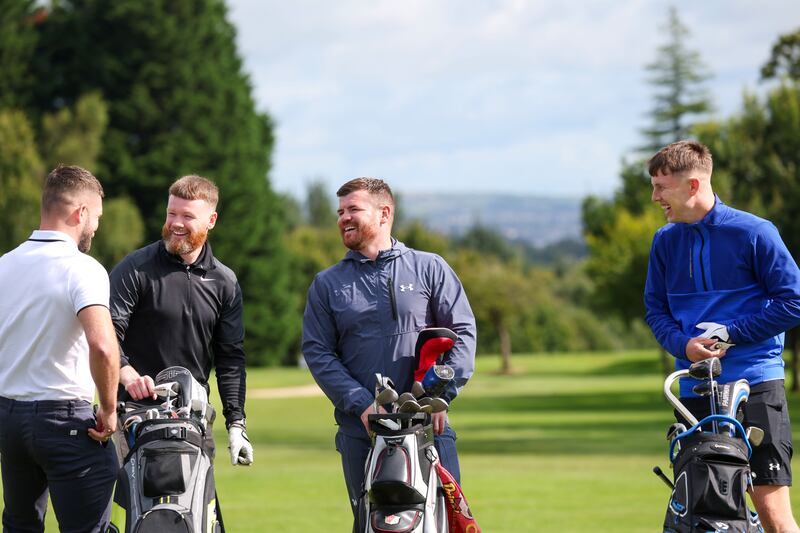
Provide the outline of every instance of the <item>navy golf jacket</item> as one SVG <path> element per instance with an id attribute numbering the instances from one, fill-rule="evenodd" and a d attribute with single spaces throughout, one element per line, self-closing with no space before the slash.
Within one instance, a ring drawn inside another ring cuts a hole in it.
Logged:
<path id="1" fill-rule="evenodd" d="M 458 341 L 443 361 L 455 370 L 454 384 L 444 396 L 448 401 L 454 398 L 473 373 L 476 342 L 475 319 L 461 283 L 454 272 L 440 256 L 408 248 L 394 239 L 392 249 L 380 252 L 375 262 L 354 251 L 349 251 L 341 262 L 317 274 L 310 287 L 304 315 L 302 352 L 313 376 L 335 407 L 335 419 L 345 433 L 358 437 L 367 435 L 359 417 L 374 399 L 375 374 L 380 373 L 393 379 L 398 393 L 410 391 L 415 367 L 414 351 L 418 332 L 427 327 L 446 327 L 458 334 Z"/>

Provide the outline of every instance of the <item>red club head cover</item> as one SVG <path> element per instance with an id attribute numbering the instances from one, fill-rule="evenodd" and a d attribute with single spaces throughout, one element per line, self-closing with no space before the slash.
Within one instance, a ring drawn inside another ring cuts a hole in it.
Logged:
<path id="1" fill-rule="evenodd" d="M 439 356 L 453 347 L 457 339 L 457 335 L 447 328 L 427 328 L 420 331 L 416 344 L 415 353 L 416 369 L 414 373 L 414 381 L 421 381 L 427 371 L 437 360 Z"/>

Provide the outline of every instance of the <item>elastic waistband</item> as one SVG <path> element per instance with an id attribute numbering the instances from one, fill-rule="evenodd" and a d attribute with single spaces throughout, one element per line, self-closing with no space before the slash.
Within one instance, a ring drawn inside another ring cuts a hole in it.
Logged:
<path id="1" fill-rule="evenodd" d="M 7 398 L 0 396 L 0 409 L 9 412 L 18 412 L 39 413 L 61 411 L 65 411 L 70 413 L 92 407 L 90 403 L 83 400 L 50 400 L 28 401 L 16 400 Z"/>

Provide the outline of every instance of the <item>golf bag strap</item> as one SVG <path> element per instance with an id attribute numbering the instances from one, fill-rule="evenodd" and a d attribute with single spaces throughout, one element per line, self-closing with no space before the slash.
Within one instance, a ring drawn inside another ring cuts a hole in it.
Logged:
<path id="1" fill-rule="evenodd" d="M 188 431 L 186 427 L 166 427 L 164 428 L 156 429 L 148 432 L 137 439 L 134 447 L 130 450 L 129 455 L 132 455 L 138 448 L 147 443 L 158 440 L 177 440 L 186 441 L 202 449 L 203 441 L 202 437 L 198 433 Z"/>

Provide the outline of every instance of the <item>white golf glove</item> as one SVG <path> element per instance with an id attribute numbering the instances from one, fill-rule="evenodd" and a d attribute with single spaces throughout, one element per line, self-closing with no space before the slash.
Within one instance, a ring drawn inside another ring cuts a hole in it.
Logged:
<path id="1" fill-rule="evenodd" d="M 717 350 L 721 349 L 726 350 L 736 345 L 729 342 L 730 339 L 727 327 L 721 324 L 710 322 L 703 322 L 696 325 L 697 328 L 706 330 L 699 336 L 705 338 L 714 339 L 718 341 L 711 347 L 713 350 Z"/>
<path id="2" fill-rule="evenodd" d="M 253 447 L 249 440 L 245 431 L 245 425 L 243 420 L 237 420 L 232 423 L 228 430 L 230 456 L 232 465 L 250 465 L 253 461 Z"/>

